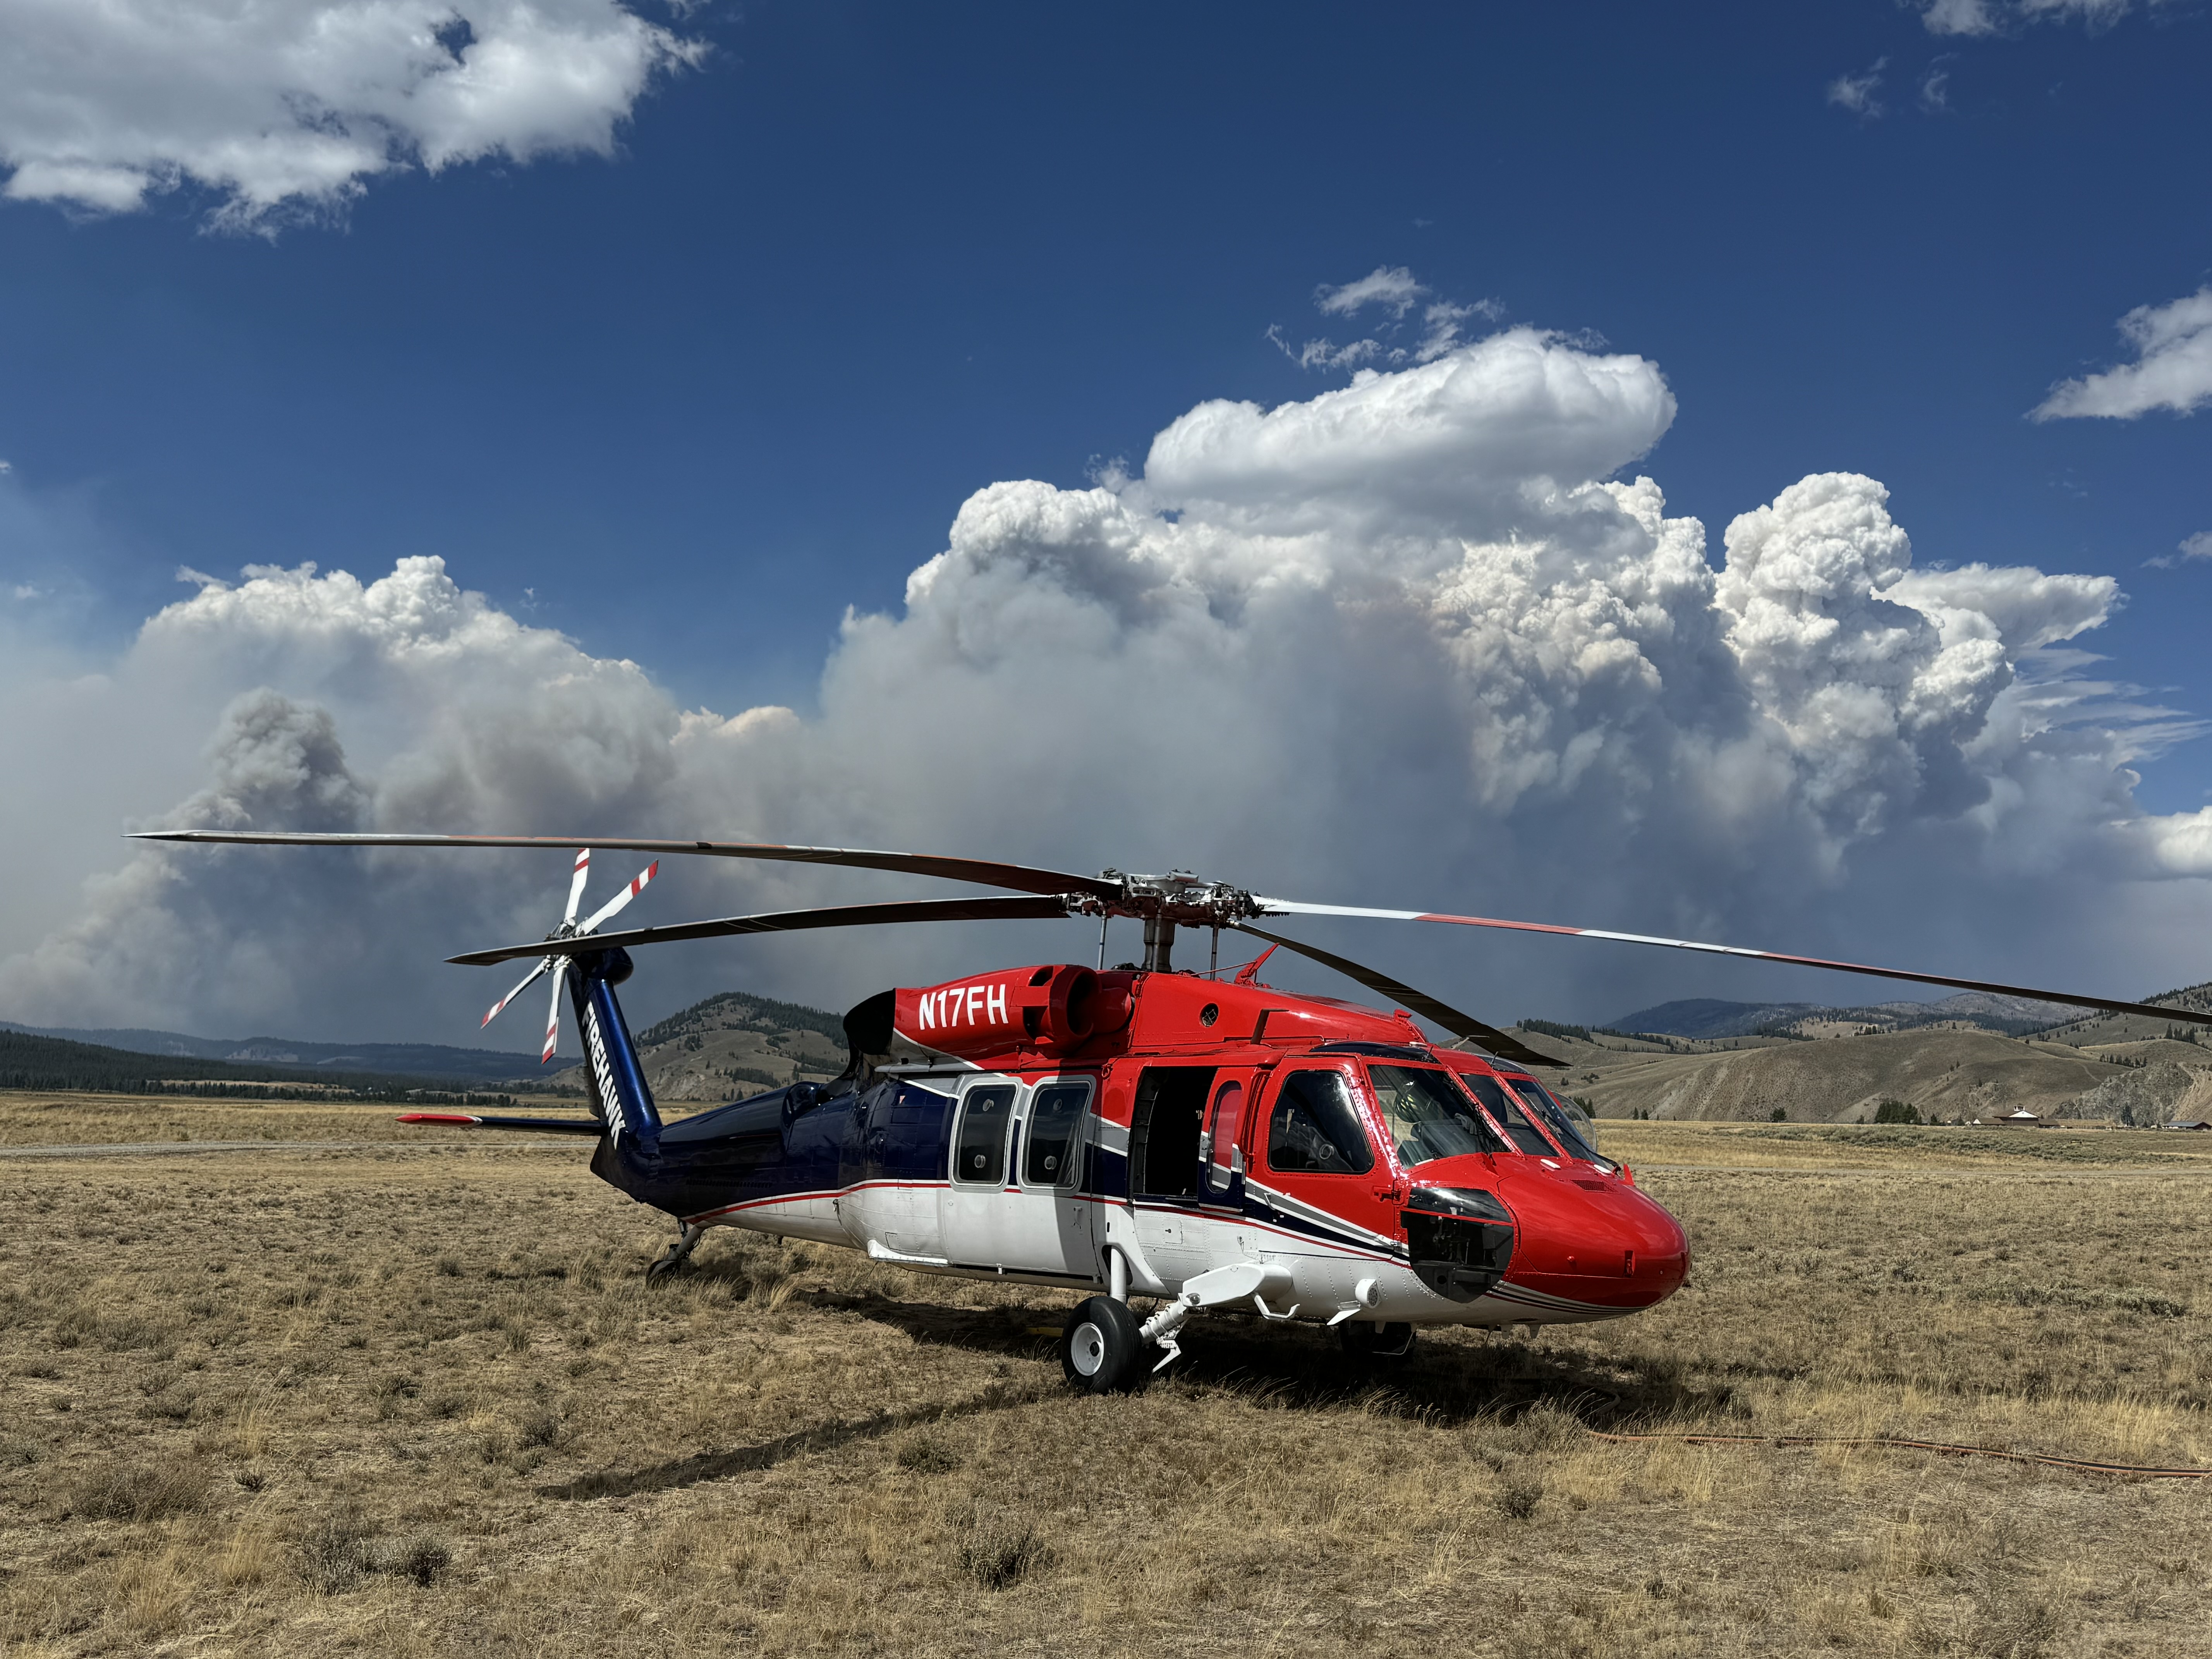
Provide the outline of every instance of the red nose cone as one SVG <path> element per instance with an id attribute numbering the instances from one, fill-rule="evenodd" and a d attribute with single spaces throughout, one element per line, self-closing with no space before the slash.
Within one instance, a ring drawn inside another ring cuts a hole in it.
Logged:
<path id="1" fill-rule="evenodd" d="M 1654 1305 L 1680 1288 L 1689 1266 L 1686 1237 L 1672 1215 L 1636 1188 L 1615 1177 L 1601 1176 L 1586 1165 L 1570 1165 L 1555 1171 L 1535 1160 L 1501 1160 L 1499 1193 L 1514 1212 L 1519 1231 L 1505 1284 L 1522 1286 L 1547 1302 L 1554 1299 L 1588 1307 L 1595 1314 L 1626 1313 Z"/>

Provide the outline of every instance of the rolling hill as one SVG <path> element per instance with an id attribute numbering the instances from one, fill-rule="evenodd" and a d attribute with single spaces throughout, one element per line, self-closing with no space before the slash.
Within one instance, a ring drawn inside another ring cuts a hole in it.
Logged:
<path id="1" fill-rule="evenodd" d="M 2080 1012 L 2066 1006 L 1982 993 L 1966 993 L 1931 1002 L 1898 1000 L 1870 1005 L 1823 1005 L 1807 1003 L 1749 1004 L 1705 999 L 1678 1000 L 1638 1011 L 1612 1021 L 1607 1029 L 1623 1032 L 1662 1034 L 1698 1039 L 1763 1035 L 1820 1036 L 1945 1025 L 1973 1027 L 2013 1036 L 2040 1032 L 2075 1018 Z"/>
<path id="2" fill-rule="evenodd" d="M 2104 1013 L 2083 1014 L 2080 1010 L 2069 1010 L 2064 1023 L 2048 1028 L 2042 1035 L 2048 1039 L 2081 1048 L 2175 1037 L 2193 1042 L 2212 1052 L 2212 1028 L 2186 1026 L 2139 1016 Z M 2212 1013 L 2212 981 L 2158 994 L 2145 1000 Z"/>
<path id="3" fill-rule="evenodd" d="M 1793 1121 L 1846 1121 L 1871 1117 L 1884 1100 L 1907 1102 L 1926 1118 L 1984 1120 L 2024 1108 L 2051 1118 L 2137 1126 L 2212 1115 L 2212 1048 L 2163 1039 L 2088 1047 L 1948 1027 L 1928 1027 L 1817 1041 L 1758 1038 L 1632 1040 L 1593 1033 L 1587 1042 L 1528 1033 L 1565 1064 L 1559 1088 L 1581 1098 L 1601 1117 L 1728 1120 L 1766 1119 L 1778 1108 Z"/>
<path id="4" fill-rule="evenodd" d="M 55 1039 L 141 1054 L 221 1062 L 421 1077 L 488 1083 L 532 1079 L 538 1069 L 535 1054 L 425 1043 L 338 1043 L 264 1036 L 240 1039 L 210 1039 L 164 1030 L 136 1028 L 94 1029 L 34 1027 L 0 1020 L 0 1031 Z"/>
<path id="5" fill-rule="evenodd" d="M 464 1079 L 259 1065 L 234 1060 L 151 1054 L 0 1029 L 0 1089 L 92 1091 L 141 1095 L 172 1094 L 262 1097 L 283 1091 L 357 1098 L 397 1100 L 428 1095 L 439 1099 L 504 1099 Z"/>
<path id="6" fill-rule="evenodd" d="M 1990 1118 L 2024 1108 L 2048 1115 L 2113 1079 L 2116 1068 L 2088 1056 L 1976 1031 L 1930 1029 L 1714 1054 L 1667 1055 L 1571 1076 L 1571 1091 L 1589 1100 L 1601 1116 L 1765 1121 L 1778 1108 L 1792 1121 L 1832 1122 L 1872 1119 L 1881 1101 L 1903 1099 L 1932 1117 Z"/>
<path id="7" fill-rule="evenodd" d="M 822 1079 L 837 1075 L 848 1063 L 841 1014 L 742 992 L 726 992 L 681 1011 L 635 1036 L 648 1085 L 661 1102 L 727 1101 L 802 1079 Z M 550 1076 L 546 1084 L 556 1090 L 582 1091 L 586 1082 L 580 1063 Z"/>

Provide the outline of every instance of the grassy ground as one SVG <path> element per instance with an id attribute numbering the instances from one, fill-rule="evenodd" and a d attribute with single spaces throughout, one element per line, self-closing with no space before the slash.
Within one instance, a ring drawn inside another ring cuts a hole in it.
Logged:
<path id="1" fill-rule="evenodd" d="M 1053 1344 L 1064 1297 L 901 1276 L 843 1253 L 717 1233 L 687 1279 L 648 1295 L 637 1277 L 668 1230 L 587 1176 L 580 1151 L 443 1137 L 359 1149 L 137 1158 L 1 1158 L 0 1255 L 0 1646 L 23 1655 L 1177 1652 L 1546 1655 L 2174 1655 L 2212 1652 L 2212 1483 L 2120 1480 L 1905 1452 L 1598 1441 L 1581 1427 L 1924 1437 L 2152 1463 L 2212 1466 L 2206 1158 L 2144 1135 L 2027 1135 L 2106 1149 L 2060 1163 L 1888 1133 L 1860 1142 L 1641 1123 L 1605 1127 L 1693 1234 L 1693 1284 L 1650 1316 L 1534 1340 L 1441 1334 L 1390 1372 L 1358 1370 L 1318 1335 L 1217 1317 L 1194 1324 L 1188 1370 L 1135 1398 L 1091 1401 L 1062 1391 Z M 204 1139 L 367 1139 L 346 1109 L 206 1103 Z M 166 1140 L 126 1114 L 60 1103 L 48 1142 Z"/>
<path id="2" fill-rule="evenodd" d="M 204 1099 L 178 1096 L 148 1098 L 105 1094 L 0 1093 L 0 1146 L 277 1139 L 298 1141 L 380 1140 L 420 1147 L 424 1131 L 396 1122 L 396 1110 L 389 1105 L 327 1101 Z M 471 1108 L 467 1110 L 582 1117 L 586 1108 L 579 1099 L 550 1097 L 518 1099 L 514 1109 Z M 433 1105 L 428 1111 L 459 1111 L 461 1108 Z"/>
<path id="3" fill-rule="evenodd" d="M 2018 1130 L 2006 1128 L 1620 1121 L 1607 1119 L 1598 1125 L 1605 1152 L 1637 1167 L 1831 1171 L 1855 1169 L 1923 1173 L 1942 1170 L 2047 1174 L 2069 1165 L 2104 1172 L 2159 1169 L 2212 1176 L 2212 1133 L 2108 1129 L 2101 1127 Z"/>

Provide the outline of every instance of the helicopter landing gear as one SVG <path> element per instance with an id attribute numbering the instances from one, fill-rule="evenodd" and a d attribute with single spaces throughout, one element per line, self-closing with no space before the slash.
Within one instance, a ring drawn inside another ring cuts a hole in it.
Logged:
<path id="1" fill-rule="evenodd" d="M 659 1284 L 685 1264 L 703 1236 L 704 1229 L 684 1223 L 678 1238 L 662 1256 L 648 1266 L 646 1275 L 648 1285 Z"/>
<path id="2" fill-rule="evenodd" d="M 1103 1394 L 1127 1389 L 1138 1375 L 1141 1343 L 1137 1319 L 1126 1303 L 1107 1296 L 1092 1296 L 1077 1306 L 1066 1322 L 1060 1345 L 1064 1374 L 1070 1383 L 1090 1394 Z"/>
<path id="3" fill-rule="evenodd" d="M 1380 1323 L 1370 1321 L 1352 1321 L 1340 1327 L 1340 1337 L 1346 1356 L 1362 1360 L 1397 1360 L 1405 1358 L 1414 1346 L 1415 1330 L 1410 1322 Z"/>

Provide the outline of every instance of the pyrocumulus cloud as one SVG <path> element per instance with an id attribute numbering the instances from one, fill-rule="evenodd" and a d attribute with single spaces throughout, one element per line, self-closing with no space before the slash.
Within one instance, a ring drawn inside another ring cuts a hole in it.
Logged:
<path id="1" fill-rule="evenodd" d="M 144 823 L 703 836 L 963 850 L 1078 869 L 1192 867 L 1265 890 L 1339 902 L 1462 908 L 2149 989 L 2202 973 L 2212 813 L 2158 817 L 2135 804 L 2133 766 L 2190 726 L 2098 677 L 2081 644 L 2121 600 L 2112 580 L 1997 564 L 1922 566 L 1879 481 L 1832 472 L 1793 482 L 1711 537 L 1633 468 L 1673 421 L 1674 397 L 1651 362 L 1516 329 L 1281 407 L 1209 401 L 1167 423 L 1137 471 L 1081 489 L 1017 480 L 978 489 L 890 613 L 854 613 L 823 668 L 817 712 L 682 710 L 638 665 L 603 659 L 470 593 L 437 559 L 407 558 L 371 581 L 306 566 L 204 585 L 149 621 L 123 658 L 68 698 L 36 678 L 0 690 L 9 729 L 37 698 L 70 742 L 174 753 L 188 728 L 211 743 L 198 775 L 132 808 Z M 426 964 L 457 948 L 535 937 L 557 900 L 561 860 L 120 849 L 72 913 L 0 966 L 0 1009 L 18 1020 L 465 1037 L 497 987 Z M 671 949 L 641 981 L 659 1006 L 737 981 L 830 1001 L 991 960 L 1084 957 L 1091 940 L 1073 923 Z M 1332 933 L 1331 941 L 1495 1015 L 1612 1012 L 1605 1000 L 1672 989 L 1678 963 L 1401 931 Z M 842 872 L 685 866 L 647 901 L 661 917 L 916 890 Z M 1850 984 L 1792 981 L 1763 994 L 1866 995 Z"/>

